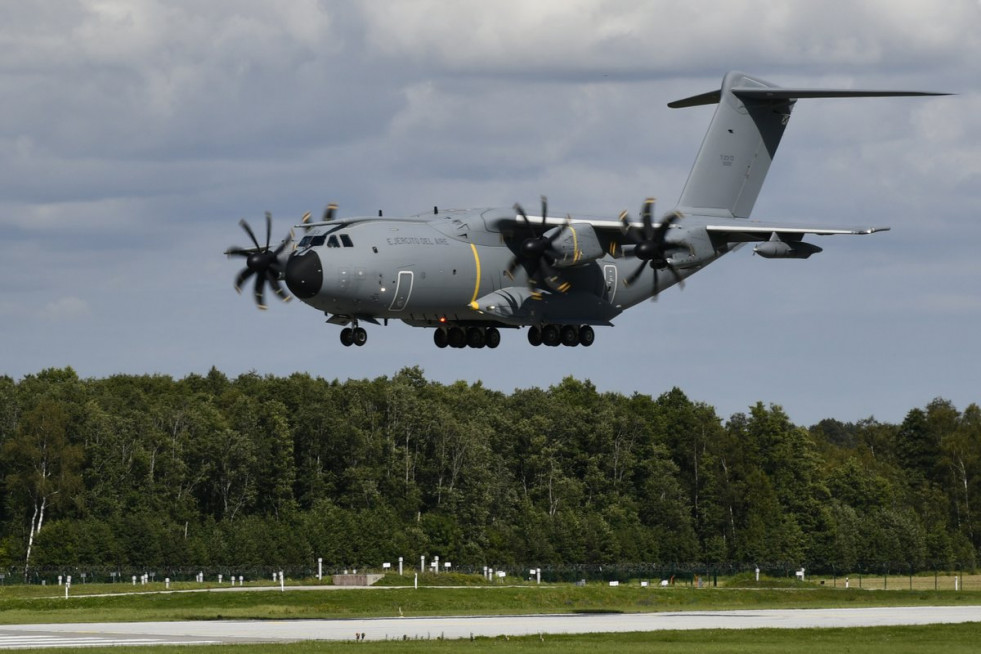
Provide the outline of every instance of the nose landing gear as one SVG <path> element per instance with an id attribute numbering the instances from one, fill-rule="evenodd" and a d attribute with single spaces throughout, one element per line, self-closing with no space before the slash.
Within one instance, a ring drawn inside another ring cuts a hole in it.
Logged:
<path id="1" fill-rule="evenodd" d="M 340 338 L 342 344 L 346 347 L 353 345 L 360 347 L 366 344 L 367 338 L 367 333 L 365 329 L 358 326 L 355 322 L 353 327 L 346 327 L 341 331 Z"/>

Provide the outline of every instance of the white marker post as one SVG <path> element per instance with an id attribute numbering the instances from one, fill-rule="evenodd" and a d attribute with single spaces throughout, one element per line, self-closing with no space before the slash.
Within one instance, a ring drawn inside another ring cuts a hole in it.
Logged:
<path id="1" fill-rule="evenodd" d="M 284 574 L 282 570 L 279 573 L 280 584 L 281 588 L 281 592 L 285 592 L 284 579 Z"/>
<path id="2" fill-rule="evenodd" d="M 322 573 L 322 563 L 323 559 L 322 558 L 318 558 L 318 581 L 322 581 L 323 574 Z"/>

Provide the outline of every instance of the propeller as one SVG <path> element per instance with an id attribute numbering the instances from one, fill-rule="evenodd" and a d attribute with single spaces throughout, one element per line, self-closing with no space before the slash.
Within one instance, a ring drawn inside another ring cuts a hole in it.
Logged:
<path id="1" fill-rule="evenodd" d="M 522 241 L 515 255 L 505 272 L 511 277 L 520 265 L 525 264 L 529 272 L 529 285 L 532 289 L 541 286 L 560 292 L 567 292 L 571 285 L 566 281 L 556 284 L 559 280 L 559 275 L 554 266 L 555 258 L 550 251 L 552 244 L 560 237 L 571 222 L 571 218 L 567 218 L 565 225 L 550 236 L 545 234 L 538 235 L 527 215 L 520 204 L 515 204 L 514 207 L 528 231 L 529 236 Z M 546 232 L 547 200 L 545 196 L 541 196 L 542 207 L 540 230 Z"/>
<path id="2" fill-rule="evenodd" d="M 621 229 L 626 238 L 634 245 L 631 255 L 642 261 L 636 270 L 623 281 L 626 286 L 631 286 L 642 274 L 647 264 L 654 272 L 654 300 L 657 294 L 658 270 L 666 268 L 674 275 L 680 287 L 684 287 L 683 279 L 679 271 L 668 259 L 666 251 L 666 231 L 683 216 L 677 211 L 666 214 L 655 228 L 652 218 L 655 202 L 654 198 L 647 198 L 644 203 L 641 214 L 642 226 L 639 230 L 630 226 L 627 211 L 620 213 Z"/>
<path id="3" fill-rule="evenodd" d="M 271 214 L 266 211 L 266 236 L 265 245 L 261 246 L 255 234 L 249 224 L 243 219 L 239 223 L 254 244 L 254 248 L 246 248 L 234 247 L 228 249 L 225 255 L 234 256 L 240 256 L 246 258 L 246 267 L 236 277 L 234 286 L 237 292 L 241 293 L 241 287 L 250 277 L 255 276 L 254 297 L 258 308 L 263 310 L 267 308 L 264 301 L 265 287 L 267 283 L 271 286 L 275 294 L 284 301 L 288 301 L 292 298 L 284 291 L 279 282 L 280 275 L 283 271 L 278 258 L 292 239 L 285 239 L 274 251 L 270 247 L 272 224 Z"/>

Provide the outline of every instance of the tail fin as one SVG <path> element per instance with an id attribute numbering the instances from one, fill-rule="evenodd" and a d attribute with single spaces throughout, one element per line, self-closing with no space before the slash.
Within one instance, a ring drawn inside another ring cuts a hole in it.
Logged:
<path id="1" fill-rule="evenodd" d="M 946 94 L 921 92 L 783 88 L 735 70 L 725 75 L 721 89 L 670 103 L 668 107 L 679 108 L 718 103 L 717 108 L 678 203 L 680 209 L 695 209 L 742 218 L 749 218 L 796 101 L 801 98 L 918 96 Z"/>

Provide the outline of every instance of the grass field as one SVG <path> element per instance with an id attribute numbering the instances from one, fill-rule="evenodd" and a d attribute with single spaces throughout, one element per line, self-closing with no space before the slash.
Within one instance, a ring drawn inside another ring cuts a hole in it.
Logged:
<path id="1" fill-rule="evenodd" d="M 392 586 L 374 589 L 351 589 L 326 586 L 305 590 L 287 585 L 285 592 L 268 588 L 242 592 L 214 592 L 196 584 L 173 585 L 171 591 L 201 591 L 163 593 L 163 583 L 135 587 L 118 584 L 73 586 L 66 600 L 63 588 L 48 586 L 0 586 L 0 625 L 18 623 L 235 619 L 295 619 L 487 614 L 518 614 L 611 611 L 634 612 L 931 605 L 981 605 L 981 590 L 954 590 L 953 576 L 921 576 L 907 577 L 863 577 L 861 590 L 853 576 L 846 591 L 843 578 L 812 579 L 804 583 L 776 580 L 719 579 L 719 587 L 642 587 L 636 582 L 613 587 L 601 583 L 582 587 L 566 584 L 456 587 Z M 975 652 L 981 642 L 981 623 L 974 624 L 854 629 L 665 632 L 571 636 L 554 636 L 466 641 L 431 641 L 212 646 L 207 651 L 231 651 L 235 654 L 272 654 L 357 651 L 362 652 L 522 652 L 526 651 L 599 652 L 771 652 L 806 651 L 810 654 L 853 652 Z M 145 654 L 175 651 L 174 647 L 116 647 L 85 649 L 88 654 L 131 652 Z M 959 588 L 981 588 L 981 576 L 958 579 Z"/>

